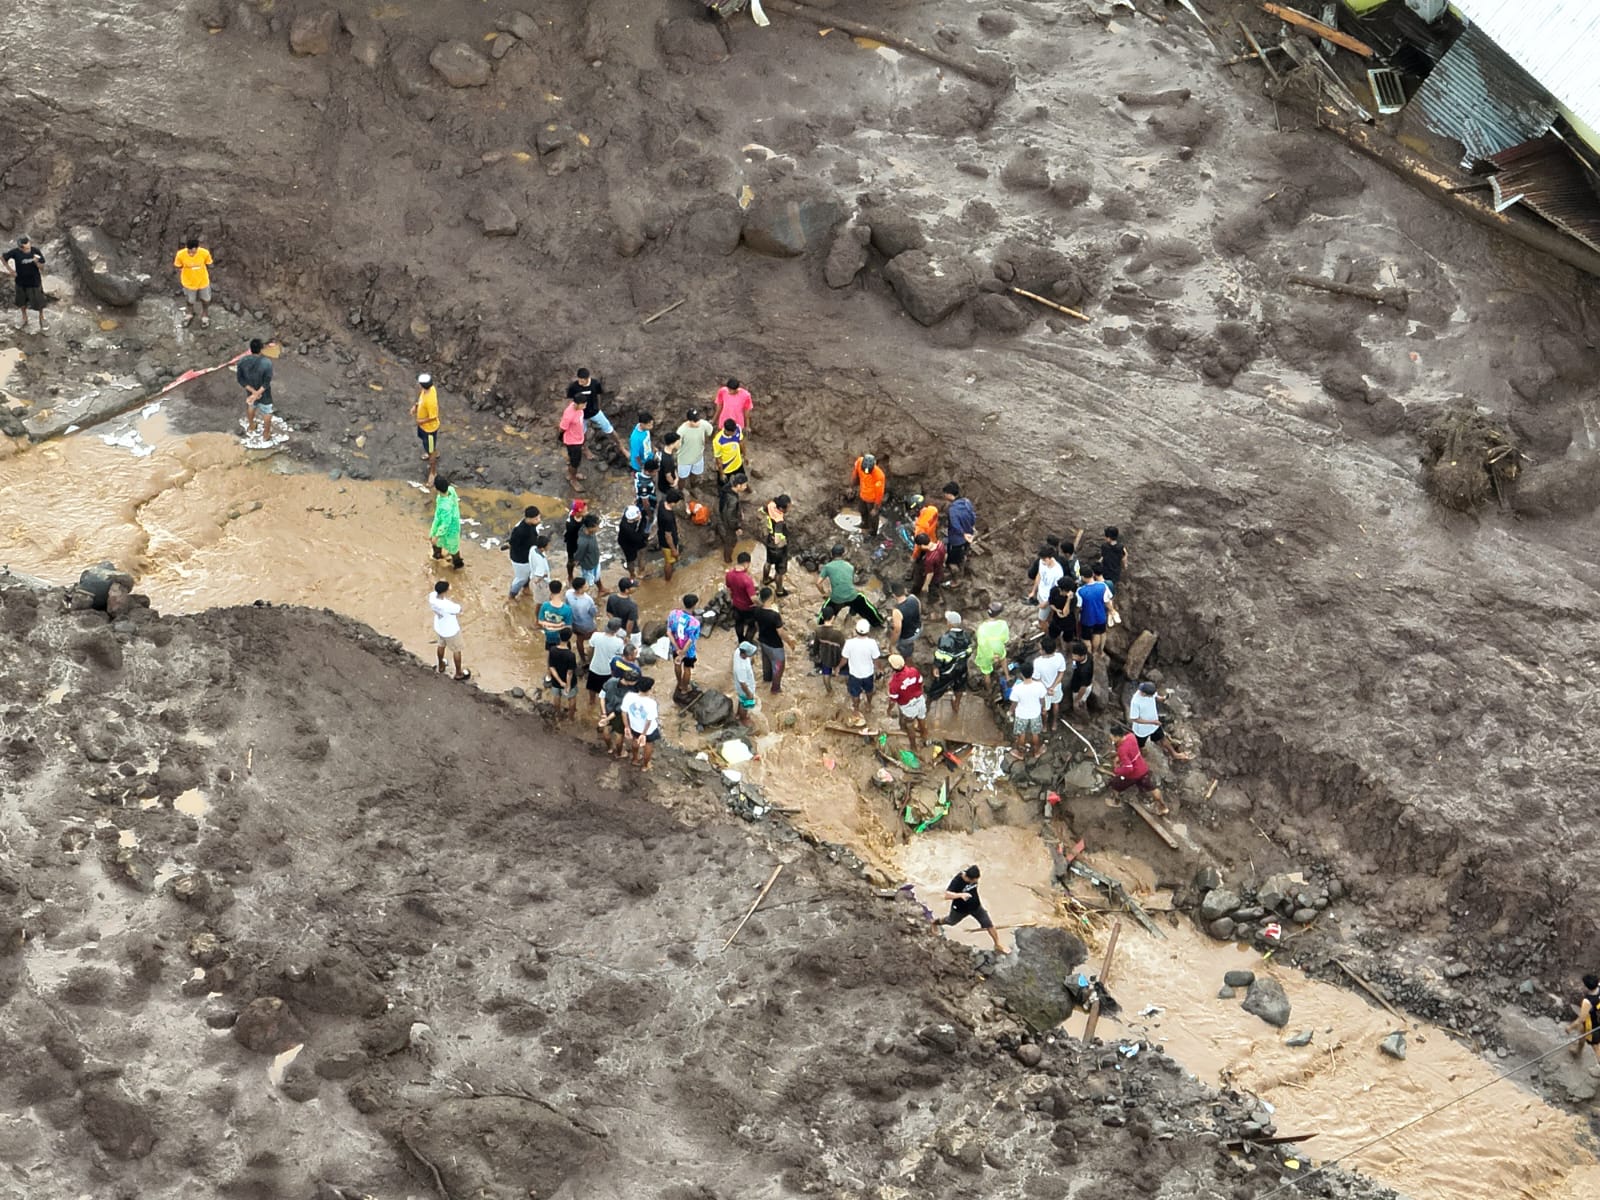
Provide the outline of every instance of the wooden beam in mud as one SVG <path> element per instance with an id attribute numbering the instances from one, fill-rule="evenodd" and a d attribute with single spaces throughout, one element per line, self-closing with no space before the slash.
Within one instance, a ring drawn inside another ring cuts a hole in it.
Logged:
<path id="1" fill-rule="evenodd" d="M 1179 844 L 1176 838 L 1165 827 L 1163 823 L 1137 800 L 1130 797 L 1123 800 L 1157 835 L 1170 849 L 1179 850 Z"/>
<path id="2" fill-rule="evenodd" d="M 1274 3 L 1262 3 L 1263 10 L 1285 21 L 1315 33 L 1318 37 L 1366 58 L 1372 58 L 1375 52 L 1371 46 L 1300 11 Z"/>
<path id="3" fill-rule="evenodd" d="M 783 868 L 783 864 L 779 863 L 758 894 L 750 908 L 721 947 L 721 951 L 726 951 L 758 908 L 774 884 Z"/>
<path id="4" fill-rule="evenodd" d="M 824 12 L 792 0 L 762 0 L 766 10 L 807 20 L 823 28 L 839 28 L 854 36 L 866 38 L 939 64 L 977 81 L 996 87 L 1009 87 L 1013 81 L 1008 67 L 964 60 L 933 47 L 921 45 L 891 31 L 848 19 L 834 12 Z"/>

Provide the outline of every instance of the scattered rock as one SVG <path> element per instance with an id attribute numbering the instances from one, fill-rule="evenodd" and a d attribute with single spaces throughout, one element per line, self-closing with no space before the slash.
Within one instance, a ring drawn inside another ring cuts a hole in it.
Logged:
<path id="1" fill-rule="evenodd" d="M 538 23 L 532 16 L 519 10 L 510 10 L 500 14 L 495 23 L 496 30 L 508 32 L 524 42 L 531 43 L 537 38 L 539 31 Z"/>
<path id="2" fill-rule="evenodd" d="M 469 208 L 467 216 L 478 223 L 485 236 L 514 236 L 518 231 L 520 220 L 507 201 L 497 192 L 491 190 L 480 193 Z"/>
<path id="3" fill-rule="evenodd" d="M 1313 1038 L 1313 1031 L 1306 1030 L 1298 1032 L 1285 1040 L 1284 1044 L 1289 1047 L 1297 1048 L 1306 1046 L 1310 1044 Z"/>
<path id="4" fill-rule="evenodd" d="M 1236 922 L 1232 917 L 1224 916 L 1211 921 L 1207 926 L 1207 932 L 1214 938 L 1222 941 L 1231 940 L 1235 935 L 1237 928 Z"/>
<path id="5" fill-rule="evenodd" d="M 1392 1058 L 1403 1061 L 1407 1058 L 1407 1045 L 1404 1031 L 1396 1031 L 1384 1038 L 1379 1045 L 1380 1052 Z"/>
<path id="6" fill-rule="evenodd" d="M 451 88 L 482 87 L 491 79 L 492 69 L 489 60 L 474 48 L 463 41 L 453 40 L 439 43 L 429 54 L 428 63 Z"/>
<path id="7" fill-rule="evenodd" d="M 1205 866 L 1197 869 L 1193 878 L 1194 886 L 1203 893 L 1208 892 L 1221 887 L 1223 880 L 1220 870 L 1213 866 Z"/>
<path id="8" fill-rule="evenodd" d="M 1517 990 L 1520 995 L 1527 996 L 1531 996 L 1535 994 L 1536 989 L 1535 982 L 1531 979 L 1526 979 L 1518 985 Z"/>
<path id="9" fill-rule="evenodd" d="M 276 1055 L 305 1042 L 307 1038 L 306 1030 L 283 1000 L 277 997 L 267 996 L 252 1001 L 241 1013 L 233 1028 L 234 1039 L 246 1049 L 256 1053 Z"/>
<path id="10" fill-rule="evenodd" d="M 1256 977 L 1253 971 L 1245 969 L 1236 969 L 1225 972 L 1224 983 L 1233 988 L 1248 987 L 1254 982 Z"/>
<path id="11" fill-rule="evenodd" d="M 1330 364 L 1322 373 L 1320 381 L 1324 390 L 1336 400 L 1347 402 L 1367 402 L 1369 394 L 1369 386 L 1360 369 L 1351 363 L 1342 361 Z"/>
<path id="12" fill-rule="evenodd" d="M 1237 990 L 1232 987 L 1224 986 L 1217 992 L 1217 998 L 1223 1000 L 1231 1000 L 1237 998 Z"/>
<path id="13" fill-rule="evenodd" d="M 1295 909 L 1291 918 L 1296 924 L 1305 925 L 1314 921 L 1318 914 L 1318 910 L 1314 907 L 1308 907 Z"/>
<path id="14" fill-rule="evenodd" d="M 973 265 L 963 260 L 941 259 L 924 250 L 912 250 L 897 256 L 888 263 L 884 273 L 907 313 L 924 326 L 932 326 L 943 320 L 962 304 L 978 294 L 978 275 Z"/>
<path id="15" fill-rule="evenodd" d="M 112 1083 L 103 1082 L 86 1087 L 82 1099 L 82 1111 L 85 1128 L 104 1152 L 114 1158 L 125 1160 L 141 1159 L 152 1153 L 156 1140 L 154 1125 L 146 1110 Z"/>
<path id="16" fill-rule="evenodd" d="M 977 19 L 977 26 L 986 33 L 997 36 L 1010 35 L 1016 28 L 1017 23 L 1015 17 L 1005 11 L 994 10 L 981 13 Z"/>
<path id="17" fill-rule="evenodd" d="M 299 13 L 293 18 L 289 30 L 289 44 L 292 54 L 299 56 L 317 56 L 329 54 L 334 47 L 340 26 L 338 13 L 332 10 L 325 9 Z"/>
<path id="18" fill-rule="evenodd" d="M 1017 1048 L 1016 1054 L 1017 1060 L 1027 1067 L 1036 1067 L 1041 1063 L 1043 1055 L 1040 1047 L 1033 1043 L 1026 1043 Z"/>
<path id="19" fill-rule="evenodd" d="M 295 1058 L 285 1069 L 278 1087 L 281 1092 L 290 1099 L 298 1103 L 303 1103 L 315 1098 L 320 1089 L 320 1080 L 305 1059 L 303 1052 Z"/>
<path id="20" fill-rule="evenodd" d="M 1250 985 L 1242 1005 L 1243 1009 L 1277 1028 L 1285 1027 L 1291 1014 L 1291 1005 L 1281 984 L 1269 977 L 1259 977 Z"/>
<path id="21" fill-rule="evenodd" d="M 909 250 L 924 249 L 928 241 L 921 225 L 914 217 L 902 212 L 875 209 L 869 213 L 870 223 L 871 244 L 887 259 L 891 259 Z"/>
<path id="22" fill-rule="evenodd" d="M 1238 893 L 1226 888 L 1219 887 L 1209 891 L 1203 899 L 1199 910 L 1201 919 L 1205 921 L 1210 921 L 1233 912 L 1242 906 L 1242 898 Z"/>
<path id="23" fill-rule="evenodd" d="M 1003 334 L 1019 334 L 1032 324 L 1033 317 L 1017 303 L 1007 296 L 995 294 L 982 294 L 973 303 L 973 312 L 978 325 L 986 329 Z"/>
<path id="24" fill-rule="evenodd" d="M 357 1047 L 331 1051 L 317 1056 L 313 1068 L 317 1076 L 325 1079 L 340 1081 L 350 1078 L 362 1070 L 369 1061 L 366 1053 Z"/>
<path id="25" fill-rule="evenodd" d="M 1141 91 L 1118 92 L 1117 98 L 1123 105 L 1146 107 L 1173 107 L 1181 105 L 1190 99 L 1191 91 L 1185 88 L 1149 92 Z"/>
<path id="26" fill-rule="evenodd" d="M 1026 147 L 1014 153 L 1001 170 L 1000 178 L 1002 185 L 1010 189 L 1026 191 L 1031 190 L 1043 191 L 1049 188 L 1051 182 L 1048 170 L 1048 163 L 1043 151 L 1036 147 Z"/>
<path id="27" fill-rule="evenodd" d="M 719 206 L 710 204 L 698 204 L 675 228 L 674 234 L 693 254 L 725 256 L 734 253 L 741 239 L 743 215 L 734 205 Z"/>
<path id="28" fill-rule="evenodd" d="M 674 70 L 684 73 L 690 73 L 701 67 L 719 64 L 727 58 L 727 46 L 715 25 L 702 17 L 683 17 L 660 21 L 656 28 L 656 43 L 658 51 Z"/>
<path id="29" fill-rule="evenodd" d="M 745 213 L 742 234 L 743 243 L 757 253 L 775 257 L 793 257 L 803 254 L 807 248 L 810 234 L 820 236 L 833 222 L 822 215 L 825 205 L 791 199 L 767 198 L 756 200 Z"/>
<path id="30" fill-rule="evenodd" d="M 1075 208 L 1085 203 L 1092 193 L 1092 181 L 1087 175 L 1076 172 L 1067 172 L 1051 180 L 1047 193 L 1052 200 L 1066 208 Z"/>
<path id="31" fill-rule="evenodd" d="M 842 288 L 850 285 L 869 260 L 868 245 L 875 231 L 863 225 L 852 222 L 842 227 L 835 236 L 824 269 L 825 282 L 832 288 Z"/>
<path id="32" fill-rule="evenodd" d="M 130 306 L 136 302 L 142 290 L 144 278 L 126 262 L 117 243 L 98 227 L 80 225 L 71 228 L 68 235 L 70 253 L 88 291 L 104 303 L 119 307 Z"/>

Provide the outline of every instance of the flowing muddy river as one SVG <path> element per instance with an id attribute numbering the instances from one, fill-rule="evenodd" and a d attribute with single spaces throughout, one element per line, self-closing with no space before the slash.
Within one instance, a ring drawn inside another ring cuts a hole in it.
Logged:
<path id="1" fill-rule="evenodd" d="M 357 481 L 295 471 L 286 459 L 250 456 L 228 435 L 174 436 L 159 411 L 147 411 L 11 455 L 0 469 L 0 563 L 55 582 L 70 583 L 84 565 L 107 558 L 134 572 L 158 609 L 179 612 L 258 601 L 332 608 L 397 639 L 431 664 L 430 623 L 425 600 L 435 578 L 449 578 L 462 601 L 468 663 L 484 688 L 532 687 L 544 673 L 532 602 L 508 603 L 506 557 L 484 542 L 502 536 L 530 502 L 558 521 L 563 505 L 550 498 L 464 491 L 466 569 L 454 572 L 430 559 L 426 539 L 432 496 L 413 483 Z M 1179 920 L 1161 941 L 1124 922 L 1108 986 L 1122 1005 L 1121 1023 L 1102 1020 L 1099 1035 L 1157 1041 L 1205 1082 L 1247 1089 L 1272 1105 L 1281 1134 L 1316 1133 L 1299 1147 L 1308 1162 L 1323 1162 L 1492 1079 L 1499 1069 L 1434 1028 L 1411 1025 L 1405 1063 L 1379 1056 L 1376 1045 L 1397 1023 L 1361 997 L 1204 938 Z M 796 652 L 784 697 L 763 697 L 750 773 L 770 798 L 822 837 L 849 845 L 892 878 L 909 880 L 929 905 L 962 865 L 982 863 L 984 900 L 1001 928 L 1062 921 L 1052 890 L 1050 854 L 1037 829 L 1012 823 L 964 831 L 939 828 L 909 838 L 885 801 L 862 790 L 871 760 L 858 738 L 828 734 L 847 709 L 842 688 L 826 695 Z M 1578 1197 L 1600 1188 L 1600 1175 L 1583 1123 L 1508 1081 L 1362 1153 L 1349 1164 L 1420 1200 L 1477 1200 L 1483 1196 Z M 1288 1029 L 1278 1032 L 1217 994 L 1225 970 L 1243 967 L 1278 978 L 1294 1006 Z M 670 586 L 649 578 L 639 596 L 648 624 L 687 590 L 714 596 L 724 566 L 715 553 L 687 564 Z M 982 705 L 965 704 L 958 727 L 946 705 L 936 707 L 933 725 L 964 741 L 995 741 L 999 736 Z M 698 677 L 707 686 L 727 686 L 732 639 L 708 639 Z M 1092 853 L 1085 860 L 1146 895 L 1152 881 L 1135 860 Z M 792 627 L 805 622 L 812 599 L 804 580 L 783 607 Z M 690 723 L 668 716 L 668 736 L 695 748 L 701 741 Z M 976 947 L 988 939 L 970 926 L 948 935 Z M 1296 1031 L 1311 1031 L 1311 1045 L 1291 1049 L 1283 1039 Z M 201 812 L 204 798 L 184 797 Z"/>

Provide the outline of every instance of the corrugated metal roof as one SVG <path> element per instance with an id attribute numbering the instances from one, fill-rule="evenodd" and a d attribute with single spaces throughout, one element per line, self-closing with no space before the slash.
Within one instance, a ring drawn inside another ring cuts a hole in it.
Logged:
<path id="1" fill-rule="evenodd" d="M 1600 131 L 1600 4 L 1593 0 L 1453 0 L 1458 11 L 1506 52 L 1561 103 L 1592 130 Z"/>
<path id="2" fill-rule="evenodd" d="M 1537 137 L 1551 127 L 1558 114 L 1545 89 L 1502 50 L 1476 25 L 1463 32 L 1416 91 L 1412 103 L 1427 127 L 1440 134 L 1460 141 L 1466 149 L 1462 165 L 1468 168 L 1495 153 Z"/>
<path id="3" fill-rule="evenodd" d="M 1600 200 L 1588 171 L 1557 135 L 1550 134 L 1493 155 L 1489 161 L 1501 169 L 1489 178 L 1498 211 L 1518 202 L 1591 248 L 1600 251 Z"/>

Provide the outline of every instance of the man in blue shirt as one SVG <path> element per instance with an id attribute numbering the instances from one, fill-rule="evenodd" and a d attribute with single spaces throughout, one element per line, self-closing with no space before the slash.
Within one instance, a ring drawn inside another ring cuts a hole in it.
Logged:
<path id="1" fill-rule="evenodd" d="M 976 516 L 974 506 L 970 500 L 961 495 L 960 484 L 951 481 L 943 488 L 943 496 L 947 506 L 946 567 L 956 569 L 963 567 L 975 529 Z"/>
<path id="2" fill-rule="evenodd" d="M 1088 643 L 1092 655 L 1099 655 L 1103 648 L 1110 612 L 1114 611 L 1114 600 L 1111 586 L 1104 580 L 1102 567 L 1097 563 L 1090 571 L 1090 580 L 1077 589 L 1080 610 L 1079 615 L 1079 637 Z"/>
<path id="3" fill-rule="evenodd" d="M 645 460 L 654 454 L 651 438 L 651 429 L 653 425 L 653 415 L 649 413 L 641 413 L 629 437 L 629 461 L 633 471 L 638 472 L 643 470 Z"/>
<path id="4" fill-rule="evenodd" d="M 545 644 L 547 651 L 560 645 L 562 631 L 572 629 L 572 610 L 564 595 L 565 585 L 561 581 L 552 580 L 549 585 L 549 598 L 541 604 L 537 615 L 539 624 L 544 633 Z"/>

